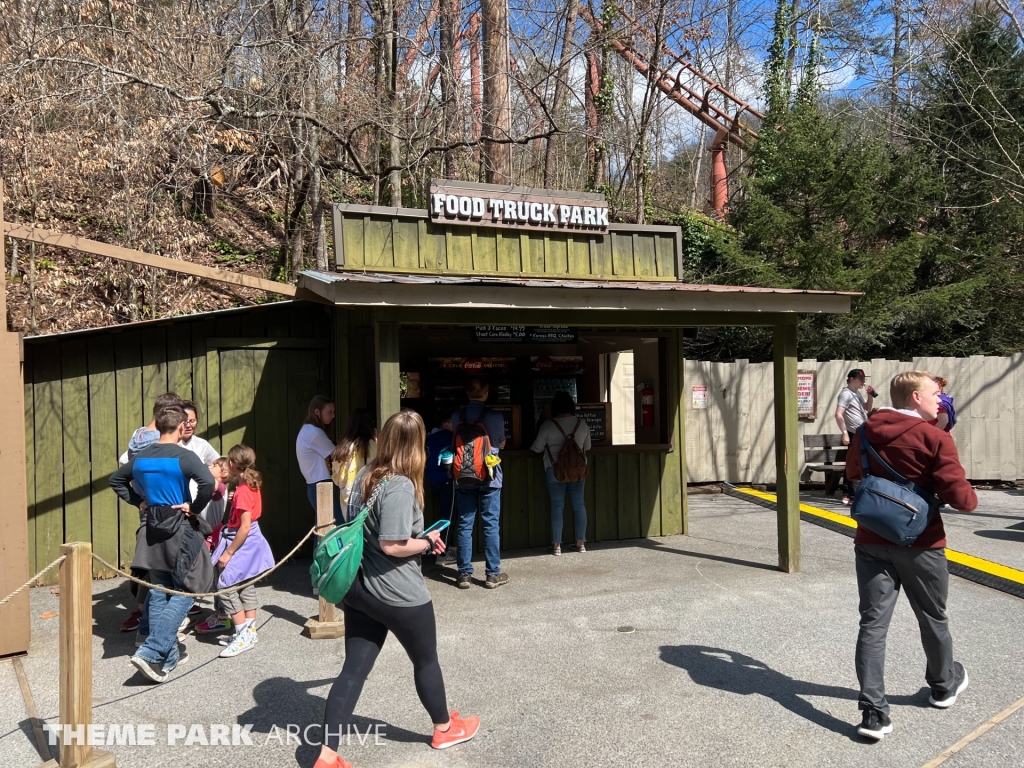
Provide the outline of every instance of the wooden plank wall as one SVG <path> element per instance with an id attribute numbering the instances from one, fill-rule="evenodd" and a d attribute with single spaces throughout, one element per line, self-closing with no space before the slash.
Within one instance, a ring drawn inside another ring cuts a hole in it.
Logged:
<path id="1" fill-rule="evenodd" d="M 677 453 L 631 451 L 620 453 L 600 453 L 589 456 L 590 467 L 585 487 L 588 541 L 604 541 L 666 535 L 682 532 L 681 501 Z M 501 519 L 501 542 L 503 550 L 551 545 L 550 501 L 541 456 L 506 456 L 502 463 L 504 474 Z M 562 541 L 566 546 L 575 541 L 573 509 L 567 496 L 563 517 Z M 449 510 L 438 510 L 428 487 L 425 514 L 428 524 L 439 518 L 447 518 Z M 482 548 L 478 521 L 474 544 L 476 549 Z M 673 461 L 677 462 L 675 470 L 665 471 L 666 463 L 670 468 Z"/>
<path id="2" fill-rule="evenodd" d="M 290 304 L 211 316 L 170 320 L 165 324 L 125 330 L 105 329 L 86 334 L 25 340 L 25 400 L 30 560 L 33 570 L 58 557 L 61 543 L 74 540 L 91 540 L 95 552 L 113 563 L 129 564 L 134 552 L 138 510 L 118 501 L 107 483 L 134 430 L 149 421 L 153 399 L 169 389 L 195 401 L 200 411 L 198 433 L 223 452 L 239 441 L 254 447 L 265 481 L 263 526 L 276 553 L 283 555 L 312 526 L 313 514 L 294 455 L 294 442 L 312 395 L 331 392 L 332 371 L 330 347 L 334 319 L 318 304 Z M 322 348 L 207 350 L 208 337 L 323 339 Z M 96 567 L 96 576 L 111 575 Z"/>
<path id="3" fill-rule="evenodd" d="M 677 238 L 673 228 L 656 231 L 613 232 L 601 237 L 578 234 L 499 230 L 477 227 L 435 226 L 428 220 L 342 211 L 344 269 L 394 271 L 549 275 L 630 279 L 678 279 Z"/>
<path id="4" fill-rule="evenodd" d="M 953 434 L 963 466 L 970 480 L 1013 480 L 1024 478 L 1024 405 L 1024 353 L 1010 357 L 918 358 L 912 361 L 875 360 L 801 361 L 798 370 L 817 370 L 818 418 L 799 422 L 800 434 L 839 434 L 839 428 L 833 417 L 838 396 L 849 370 L 862 367 L 870 377 L 869 382 L 880 394 L 875 407 L 890 405 L 888 393 L 892 377 L 905 370 L 928 370 L 949 380 L 947 392 L 954 397 L 958 418 Z M 775 483 L 772 363 L 750 364 L 743 359 L 732 363 L 685 362 L 686 440 L 689 482 Z M 695 411 L 690 405 L 692 386 L 708 386 L 709 409 Z"/>

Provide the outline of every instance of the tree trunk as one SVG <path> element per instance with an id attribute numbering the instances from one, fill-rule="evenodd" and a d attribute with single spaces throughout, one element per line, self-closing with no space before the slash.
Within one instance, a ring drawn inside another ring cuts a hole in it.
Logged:
<path id="1" fill-rule="evenodd" d="M 482 134 L 482 122 L 483 98 L 480 29 L 480 12 L 471 15 L 469 20 L 468 33 L 470 41 L 470 63 L 472 126 L 472 139 L 474 143 L 474 164 L 477 170 L 478 179 L 482 177 L 482 154 L 479 142 Z"/>
<path id="2" fill-rule="evenodd" d="M 568 0 L 566 11 L 566 21 L 563 38 L 560 59 L 553 96 L 552 113 L 555 119 L 560 123 L 563 118 L 563 107 L 572 55 L 578 11 L 578 0 Z M 555 165 L 557 145 L 557 136 L 553 134 L 546 139 L 543 186 L 550 189 L 554 184 Z M 553 128 L 560 127 L 556 124 Z"/>
<path id="3" fill-rule="evenodd" d="M 587 153 L 589 168 L 588 186 L 592 189 L 599 189 L 606 184 L 603 137 L 603 109 L 599 104 L 603 79 L 604 63 L 598 50 L 588 50 L 586 54 L 587 65 L 586 70 L 585 105 L 587 132 Z"/>
<path id="4" fill-rule="evenodd" d="M 358 38 L 363 36 L 363 14 L 361 0 L 348 0 L 347 34 L 349 39 L 345 48 L 345 70 L 347 85 L 351 87 L 359 69 L 359 60 L 361 56 L 362 41 Z"/>
<path id="5" fill-rule="evenodd" d="M 511 155 L 511 125 L 508 20 L 507 0 L 481 0 L 483 28 L 483 74 L 484 78 L 483 133 L 486 182 L 494 184 L 512 184 Z"/>
<path id="6" fill-rule="evenodd" d="M 390 205 L 401 208 L 402 202 L 402 194 L 401 190 L 402 172 L 395 167 L 400 165 L 400 139 L 398 133 L 398 124 L 399 118 L 397 81 L 398 71 L 397 11 L 394 0 L 384 0 L 385 18 L 387 26 L 386 37 L 386 68 L 390 131 L 388 146 L 388 163 L 394 169 L 389 172 Z"/>
<path id="7" fill-rule="evenodd" d="M 443 107 L 443 143 L 448 146 L 458 134 L 458 78 L 456 70 L 456 49 L 461 11 L 461 0 L 440 0 L 440 79 Z M 442 171 L 444 178 L 457 179 L 457 155 L 452 149 L 444 153 L 442 164 Z"/>

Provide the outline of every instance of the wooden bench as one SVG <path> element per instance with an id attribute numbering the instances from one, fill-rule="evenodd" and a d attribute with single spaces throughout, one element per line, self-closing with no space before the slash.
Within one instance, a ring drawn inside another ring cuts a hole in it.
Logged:
<path id="1" fill-rule="evenodd" d="M 821 435 L 805 435 L 803 439 L 804 447 L 804 456 L 806 464 L 804 472 L 805 476 L 804 481 L 809 481 L 811 472 L 821 472 L 825 474 L 825 493 L 832 496 L 838 488 L 845 472 L 845 462 L 847 447 L 842 444 L 842 434 L 823 434 Z"/>

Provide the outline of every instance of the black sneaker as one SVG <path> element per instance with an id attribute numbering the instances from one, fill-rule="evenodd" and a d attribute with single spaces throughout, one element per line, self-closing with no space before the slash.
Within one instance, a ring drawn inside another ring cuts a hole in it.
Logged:
<path id="1" fill-rule="evenodd" d="M 130 659 L 131 664 L 142 674 L 152 682 L 159 683 L 166 681 L 167 677 L 167 672 L 163 669 L 163 665 L 159 665 L 137 656 L 132 656 Z"/>
<path id="2" fill-rule="evenodd" d="M 460 589 L 469 589 L 471 586 L 471 574 L 465 573 L 460 573 L 457 578 L 456 582 L 456 586 Z"/>
<path id="3" fill-rule="evenodd" d="M 500 574 L 488 575 L 486 578 L 485 586 L 490 589 L 494 589 L 509 582 L 509 576 L 505 573 L 498 573 Z"/>
<path id="4" fill-rule="evenodd" d="M 940 692 L 933 689 L 928 702 L 934 707 L 944 709 L 952 707 L 955 703 L 959 694 L 968 688 L 969 678 L 964 666 L 959 662 L 954 662 L 955 684 L 952 690 L 945 692 Z"/>
<path id="5" fill-rule="evenodd" d="M 859 735 L 877 741 L 893 731 L 893 726 L 890 718 L 872 707 L 864 710 L 862 722 L 857 731 Z"/>

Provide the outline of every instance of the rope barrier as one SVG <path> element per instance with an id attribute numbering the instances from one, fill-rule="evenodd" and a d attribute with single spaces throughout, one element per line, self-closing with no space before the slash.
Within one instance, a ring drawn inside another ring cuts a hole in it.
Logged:
<path id="1" fill-rule="evenodd" d="M 36 581 L 55 566 L 61 564 L 67 557 L 62 555 L 43 569 L 24 584 L 2 600 L 0 600 L 0 605 L 6 604 L 20 593 L 30 587 L 34 586 Z"/>
<path id="2" fill-rule="evenodd" d="M 334 528 L 334 523 L 322 526 L 314 526 L 283 559 L 269 569 L 250 580 L 227 588 L 212 592 L 196 593 L 179 591 L 168 587 L 156 585 L 139 578 L 116 567 L 94 553 L 92 555 L 93 559 L 111 570 L 132 581 L 153 590 L 169 594 L 194 598 L 220 596 L 238 591 L 266 578 L 277 570 L 296 554 L 309 538 L 321 528 Z"/>

